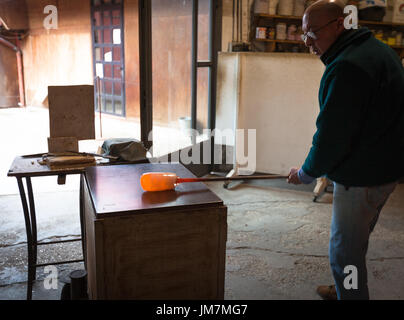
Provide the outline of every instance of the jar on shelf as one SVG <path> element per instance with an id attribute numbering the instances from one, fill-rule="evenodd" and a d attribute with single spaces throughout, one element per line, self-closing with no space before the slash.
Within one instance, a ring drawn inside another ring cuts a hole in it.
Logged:
<path id="1" fill-rule="evenodd" d="M 377 30 L 375 34 L 375 38 L 381 41 L 383 40 L 383 31 L 381 30 Z"/>
<path id="2" fill-rule="evenodd" d="M 295 34 L 295 40 L 298 41 L 302 41 L 301 36 L 303 33 L 302 28 L 300 25 L 297 29 L 296 33 Z"/>
<path id="3" fill-rule="evenodd" d="M 274 40 L 275 38 L 275 28 L 271 27 L 268 27 L 267 30 L 267 39 Z"/>
<path id="4" fill-rule="evenodd" d="M 296 25 L 293 24 L 288 27 L 287 35 L 287 39 L 290 40 L 295 40 L 296 32 L 297 28 Z"/>
<path id="5" fill-rule="evenodd" d="M 393 46 L 396 45 L 396 36 L 397 32 L 396 31 L 392 31 L 392 32 L 388 34 L 387 39 L 387 43 L 389 46 Z"/>
<path id="6" fill-rule="evenodd" d="M 279 0 L 267 0 L 269 1 L 268 6 L 268 13 L 271 15 L 276 15 L 277 11 L 277 6 L 279 2 Z"/>
<path id="7" fill-rule="evenodd" d="M 397 32 L 396 37 L 396 45 L 401 46 L 402 44 L 402 34 L 401 32 Z"/>
<path id="8" fill-rule="evenodd" d="M 287 35 L 286 33 L 287 29 L 286 23 L 278 23 L 276 26 L 276 39 L 279 40 L 285 40 Z"/>
<path id="9" fill-rule="evenodd" d="M 256 39 L 266 39 L 267 28 L 265 27 L 257 27 L 256 30 Z"/>
<path id="10" fill-rule="evenodd" d="M 278 14 L 281 15 L 288 16 L 293 14 L 294 0 L 279 0 L 278 9 Z"/>
<path id="11" fill-rule="evenodd" d="M 306 2 L 306 3 L 305 7 L 307 8 L 308 7 L 317 1 L 318 0 L 309 0 L 307 1 Z"/>
<path id="12" fill-rule="evenodd" d="M 294 4 L 293 15 L 296 16 L 303 16 L 305 8 L 305 0 L 294 0 Z"/>
<path id="13" fill-rule="evenodd" d="M 268 0 L 255 0 L 254 7 L 254 13 L 257 14 L 267 14 L 268 10 Z"/>

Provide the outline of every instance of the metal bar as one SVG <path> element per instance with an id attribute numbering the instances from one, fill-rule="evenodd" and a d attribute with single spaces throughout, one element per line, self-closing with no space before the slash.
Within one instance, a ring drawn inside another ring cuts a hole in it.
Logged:
<path id="1" fill-rule="evenodd" d="M 153 104 L 152 99 L 152 42 L 151 9 L 151 1 L 147 0 L 138 0 L 139 10 L 139 58 L 140 102 L 141 139 L 147 150 L 152 146 L 152 108 Z"/>
<path id="2" fill-rule="evenodd" d="M 236 41 L 235 40 L 234 33 L 235 35 L 235 29 L 234 31 L 235 27 L 235 0 L 233 0 L 232 5 L 232 42 Z"/>
<path id="3" fill-rule="evenodd" d="M 198 7 L 199 3 L 198 0 L 192 0 L 192 38 L 191 61 L 191 127 L 193 130 L 191 138 L 192 140 L 192 144 L 195 144 L 196 138 L 194 133 L 196 129 L 197 121 L 197 66 L 198 44 Z"/>
<path id="4" fill-rule="evenodd" d="M 40 267 L 50 265 L 56 265 L 72 263 L 82 262 L 85 260 L 83 259 L 79 259 L 75 260 L 72 260 L 56 262 L 52 262 L 40 264 L 35 264 L 35 267 Z"/>
<path id="5" fill-rule="evenodd" d="M 212 66 L 212 62 L 210 61 L 198 61 L 196 64 L 197 68 L 206 67 L 210 67 Z"/>
<path id="6" fill-rule="evenodd" d="M 209 71 L 208 85 L 209 89 L 208 104 L 208 128 L 211 132 L 215 129 L 216 121 L 216 108 L 217 86 L 217 54 L 220 49 L 221 45 L 221 20 L 222 0 L 210 0 L 210 10 L 209 33 L 209 59 L 212 65 Z M 214 163 L 214 150 L 215 144 L 213 135 L 211 138 L 211 166 L 213 169 Z"/>
<path id="7" fill-rule="evenodd" d="M 99 76 L 96 76 L 97 95 L 97 99 L 99 112 L 100 133 L 100 137 L 102 138 L 102 105 L 101 98 L 102 100 L 101 93 L 101 80 Z"/>
<path id="8" fill-rule="evenodd" d="M 31 300 L 32 298 L 33 272 L 34 270 L 33 252 L 32 239 L 32 231 L 30 222 L 30 218 L 28 206 L 25 191 L 21 177 L 17 177 L 17 181 L 21 199 L 24 215 L 26 230 L 27 239 L 28 259 L 28 269 L 27 292 L 27 300 Z"/>
<path id="9" fill-rule="evenodd" d="M 60 240 L 55 241 L 39 242 L 37 243 L 38 247 L 40 245 L 45 245 L 61 243 L 72 242 L 79 241 L 83 240 L 81 238 L 77 238 L 77 239 Z"/>
<path id="10" fill-rule="evenodd" d="M 84 174 L 80 174 L 80 178 L 79 199 L 79 207 L 80 223 L 81 231 L 82 249 L 83 258 L 84 260 L 85 268 L 87 271 L 86 258 L 86 241 L 85 226 L 84 205 L 84 182 L 85 184 L 84 178 Z"/>
<path id="11" fill-rule="evenodd" d="M 240 1 L 240 5 L 239 20 L 240 36 L 240 42 L 243 42 L 242 28 L 242 24 L 243 8 L 243 2 L 242 0 L 238 0 Z"/>
<path id="12" fill-rule="evenodd" d="M 33 259 L 34 263 L 38 262 L 37 261 L 37 233 L 36 216 L 34 199 L 32 187 L 31 178 L 30 177 L 26 177 L 27 191 L 28 193 L 29 207 L 31 222 L 32 237 Z M 37 279 L 36 278 L 36 270 L 34 271 L 33 280 Z"/>

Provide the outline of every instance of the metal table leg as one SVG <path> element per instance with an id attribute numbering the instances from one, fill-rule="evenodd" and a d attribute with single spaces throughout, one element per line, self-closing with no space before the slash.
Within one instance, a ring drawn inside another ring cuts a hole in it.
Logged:
<path id="1" fill-rule="evenodd" d="M 80 174 L 80 180 L 79 203 L 80 209 L 79 207 L 80 213 L 80 221 L 81 231 L 82 249 L 84 264 L 85 269 L 87 270 L 86 261 L 86 246 L 85 231 L 84 210 L 84 174 Z"/>
<path id="2" fill-rule="evenodd" d="M 32 188 L 31 178 L 30 177 L 26 177 L 26 181 L 28 194 L 29 206 L 29 210 L 31 219 L 32 237 L 33 257 L 33 261 L 36 266 L 37 263 L 37 244 L 38 246 L 37 237 L 37 233 L 36 216 L 34 198 Z M 36 268 L 34 265 L 34 269 L 33 280 L 37 279 L 36 278 Z"/>
<path id="3" fill-rule="evenodd" d="M 35 267 L 33 239 L 33 232 L 31 224 L 31 219 L 24 187 L 23 182 L 21 177 L 17 177 L 17 181 L 19 189 L 22 204 L 24 215 L 26 230 L 27 238 L 28 260 L 28 270 L 27 293 L 27 300 L 32 300 L 32 290 L 33 282 L 35 275 Z M 32 194 L 32 187 L 31 192 Z M 35 237 L 36 239 L 36 234 Z"/>
<path id="4" fill-rule="evenodd" d="M 84 190 L 83 185 L 83 177 L 81 174 L 80 181 L 80 216 L 81 232 L 82 238 L 78 239 L 65 240 L 42 242 L 38 243 L 37 236 L 36 216 L 34 198 L 31 180 L 31 177 L 25 177 L 27 186 L 28 198 L 28 203 L 22 177 L 17 177 L 17 181 L 19 189 L 24 215 L 27 238 L 28 260 L 28 269 L 27 292 L 27 300 L 32 300 L 32 295 L 33 283 L 36 278 L 36 268 L 42 266 L 72 263 L 84 261 L 84 259 L 80 259 L 39 264 L 37 264 L 37 245 L 44 245 L 62 243 L 82 240 L 82 245 L 83 255 L 85 258 L 85 242 L 83 206 L 83 194 Z"/>

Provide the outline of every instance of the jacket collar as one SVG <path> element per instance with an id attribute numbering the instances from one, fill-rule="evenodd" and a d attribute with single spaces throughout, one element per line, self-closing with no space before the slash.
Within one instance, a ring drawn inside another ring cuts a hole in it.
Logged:
<path id="1" fill-rule="evenodd" d="M 339 37 L 321 57 L 321 61 L 326 65 L 330 64 L 346 47 L 350 45 L 354 42 L 361 42 L 369 38 L 372 33 L 367 27 L 363 27 L 359 29 L 352 29 L 344 31 Z"/>

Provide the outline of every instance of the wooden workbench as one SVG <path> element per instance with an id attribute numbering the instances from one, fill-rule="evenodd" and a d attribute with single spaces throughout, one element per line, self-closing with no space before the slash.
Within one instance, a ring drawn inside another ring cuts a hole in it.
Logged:
<path id="1" fill-rule="evenodd" d="M 84 206 L 86 249 L 86 261 L 88 276 L 88 290 L 90 299 L 224 299 L 225 252 L 227 233 L 227 209 L 223 202 L 202 183 L 186 183 L 178 185 L 175 191 L 144 192 L 140 185 L 141 173 L 153 171 L 171 171 L 182 177 L 195 177 L 186 168 L 179 164 L 137 164 L 102 167 L 90 167 L 85 170 L 84 180 Z"/>

